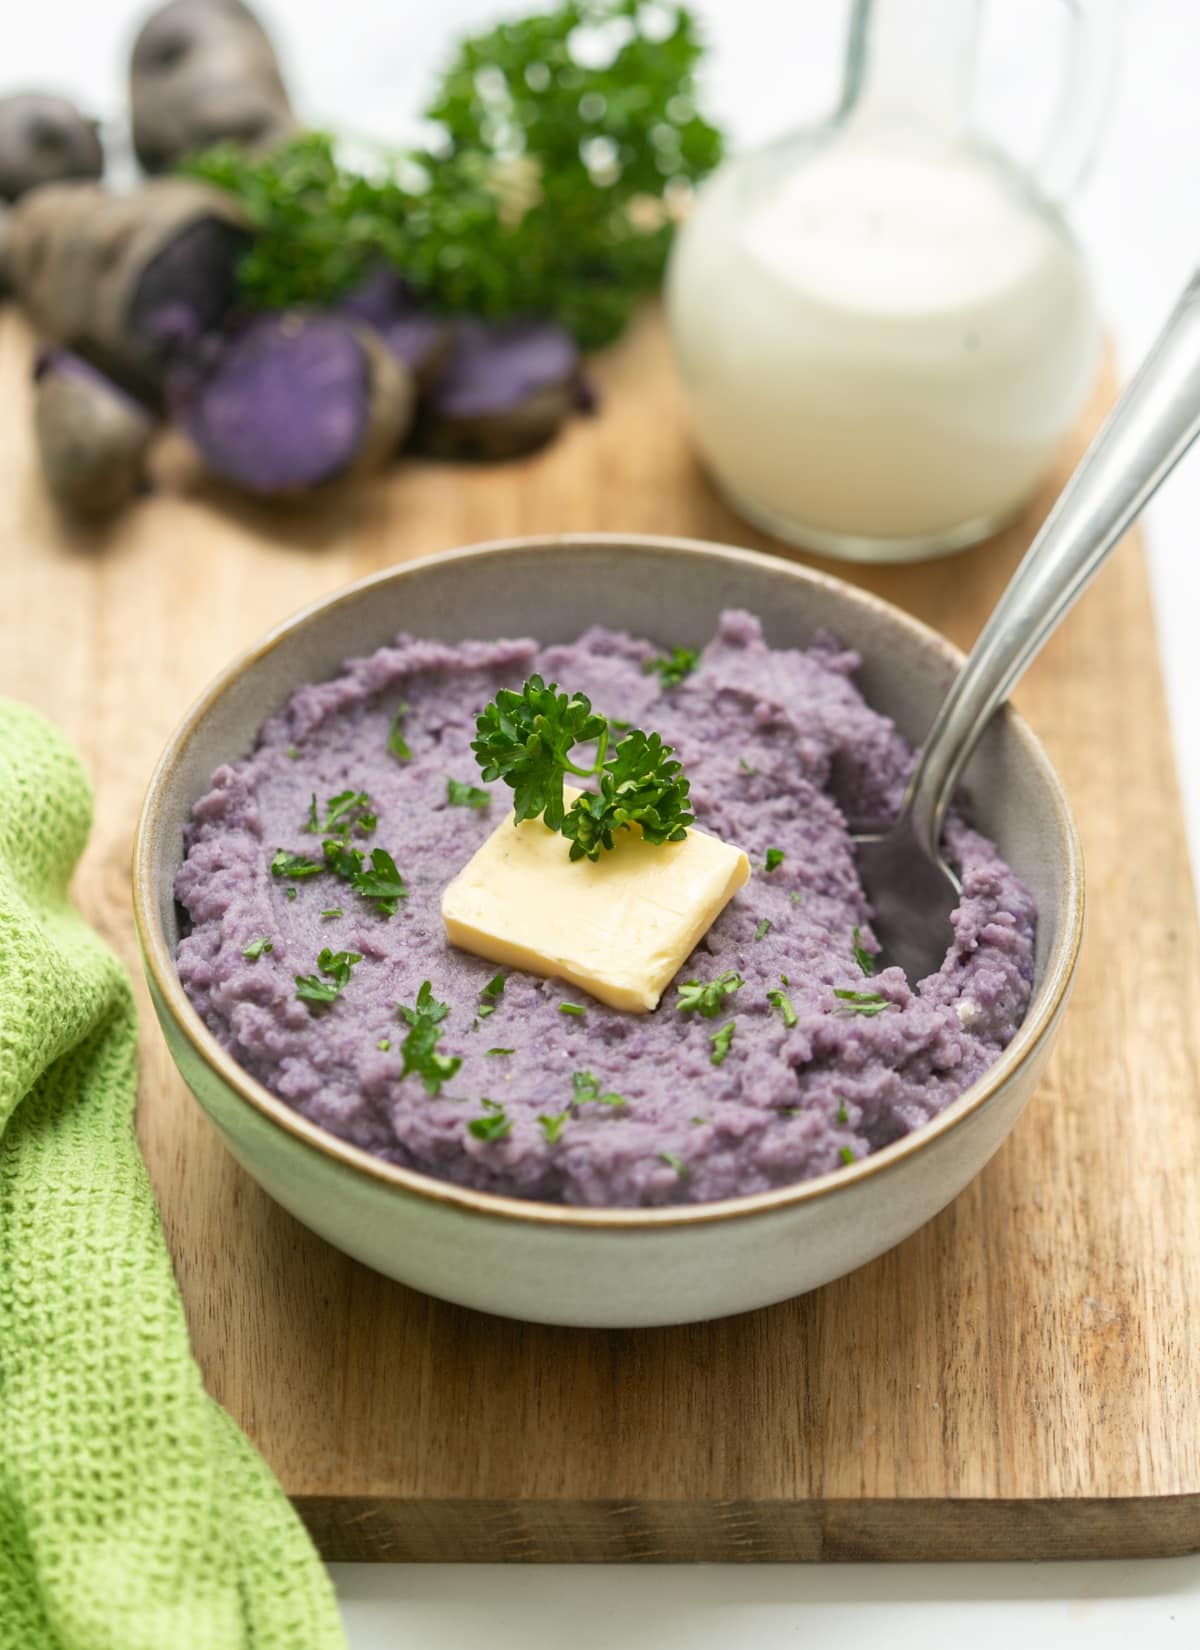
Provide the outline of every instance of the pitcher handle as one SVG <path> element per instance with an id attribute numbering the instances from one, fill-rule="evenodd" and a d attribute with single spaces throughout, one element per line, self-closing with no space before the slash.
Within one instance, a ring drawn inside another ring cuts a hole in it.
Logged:
<path id="1" fill-rule="evenodd" d="M 1041 151 L 1032 168 L 1038 187 L 1053 200 L 1062 200 L 1072 194 L 1084 180 L 1094 158 L 1115 83 L 1124 33 L 1125 11 L 1124 0 L 1063 0 L 1071 20 L 1066 52 L 1066 64 L 1055 113 Z"/>

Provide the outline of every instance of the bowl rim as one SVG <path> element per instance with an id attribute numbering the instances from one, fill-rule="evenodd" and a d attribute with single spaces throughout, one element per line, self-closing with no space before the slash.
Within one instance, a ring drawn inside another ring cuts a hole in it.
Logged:
<path id="1" fill-rule="evenodd" d="M 241 1067 L 210 1032 L 184 992 L 157 911 L 154 869 L 163 801 L 186 748 L 209 710 L 242 674 L 296 632 L 370 588 L 400 582 L 411 574 L 472 559 L 523 552 L 552 553 L 564 546 L 644 549 L 750 565 L 827 590 L 904 628 L 957 671 L 965 655 L 939 632 L 877 595 L 803 564 L 765 552 L 688 537 L 605 531 L 528 535 L 483 541 L 390 565 L 318 598 L 286 617 L 226 665 L 193 701 L 169 737 L 148 782 L 132 844 L 132 892 L 135 923 L 145 971 L 159 1012 L 166 1011 L 197 1057 L 235 1095 L 269 1124 L 344 1169 L 462 1215 L 581 1230 L 670 1230 L 755 1217 L 817 1201 L 895 1171 L 986 1107 L 1051 1033 L 1069 991 L 1081 946 L 1085 897 L 1083 861 L 1078 833 L 1062 783 L 1036 735 L 1010 703 L 1001 708 L 1024 752 L 1045 782 L 1066 845 L 1064 926 L 1041 987 L 1018 1031 L 999 1058 L 937 1117 L 879 1151 L 817 1178 L 718 1201 L 641 1208 L 587 1207 L 540 1202 L 464 1187 L 378 1158 L 304 1118 Z"/>

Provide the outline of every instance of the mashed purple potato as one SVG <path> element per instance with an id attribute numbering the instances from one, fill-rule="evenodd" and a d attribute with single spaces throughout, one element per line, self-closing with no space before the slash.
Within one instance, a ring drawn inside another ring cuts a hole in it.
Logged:
<path id="1" fill-rule="evenodd" d="M 183 987 L 210 1030 L 249 1072 L 310 1120 L 379 1157 L 450 1181 L 520 1197 L 599 1207 L 716 1200 L 801 1181 L 874 1151 L 932 1119 L 995 1060 L 1021 1023 L 1031 992 L 1035 912 L 1030 894 L 985 838 L 953 818 L 947 844 L 964 882 L 953 945 L 942 968 L 914 993 L 898 968 L 867 975 L 875 944 L 849 835 L 894 815 L 913 756 L 890 721 L 864 703 L 852 679 L 858 660 L 827 637 L 806 650 L 768 650 L 752 615 L 727 612 L 694 673 L 672 688 L 643 668 L 656 649 L 627 635 L 594 628 L 573 644 L 541 647 L 529 640 L 446 644 L 403 636 L 329 681 L 301 687 L 264 728 L 251 756 L 220 768 L 194 809 L 176 889 L 192 925 L 177 949 Z M 447 779 L 480 785 L 471 749 L 475 714 L 501 686 L 518 686 L 533 670 L 589 697 L 600 712 L 661 733 L 685 763 L 698 826 L 746 849 L 755 871 L 680 971 L 679 981 L 737 971 L 744 980 L 715 1019 L 678 1011 L 676 983 L 649 1016 L 615 1011 L 556 981 L 510 972 L 498 998 L 484 993 L 496 967 L 447 945 L 440 915 L 441 891 L 511 807 L 511 791 L 498 781 L 485 808 L 448 804 Z M 304 832 L 310 804 L 348 790 L 367 792 L 379 823 L 357 846 L 387 848 L 410 889 L 391 917 L 328 873 L 293 879 L 271 874 L 277 849 L 320 859 L 320 838 Z M 402 1069 L 400 1004 L 413 1005 L 424 979 L 448 1007 L 438 1048 L 463 1062 L 435 1097 Z M 298 999 L 295 977 L 313 975 L 322 948 L 362 954 L 339 998 L 323 1009 Z M 578 1100 L 573 1078 L 581 1071 L 624 1106 Z M 501 1116 L 483 1098 L 501 1106 L 508 1131 L 490 1140 L 469 1129 L 470 1120 Z M 408 761 L 388 752 L 389 730 L 400 705 Z M 859 1012 L 837 989 L 882 997 L 874 1012 Z M 712 1035 L 735 1022 L 723 1060 Z M 562 1002 L 584 1002 L 585 1015 L 560 1014 Z"/>

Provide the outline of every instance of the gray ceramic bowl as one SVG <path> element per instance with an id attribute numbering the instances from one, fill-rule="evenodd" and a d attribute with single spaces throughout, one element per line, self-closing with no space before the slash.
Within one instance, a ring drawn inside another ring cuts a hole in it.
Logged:
<path id="1" fill-rule="evenodd" d="M 173 961 L 178 929 L 173 890 L 187 815 L 217 766 L 248 751 L 261 724 L 300 682 L 333 675 L 345 657 L 365 653 L 403 629 L 447 640 L 531 633 L 543 641 L 569 640 L 596 621 L 683 645 L 702 645 L 727 605 L 760 613 L 772 645 L 802 644 L 824 626 L 861 652 L 863 690 L 914 742 L 920 740 L 961 657 L 945 640 L 894 608 L 837 580 L 761 554 L 691 541 L 576 535 L 487 545 L 411 563 L 367 579 L 298 613 L 225 670 L 182 720 L 151 779 L 134 846 L 134 902 L 149 984 L 166 1039 L 184 1078 L 240 1163 L 283 1206 L 326 1239 L 385 1274 L 445 1299 L 514 1317 L 569 1325 L 647 1326 L 715 1317 L 765 1305 L 830 1281 L 887 1250 L 952 1201 L 1008 1134 L 1043 1070 L 1072 982 L 1082 927 L 1083 876 L 1077 835 L 1059 782 L 1036 739 L 1016 714 L 1005 710 L 991 726 L 967 773 L 981 823 L 1035 894 L 1039 916 L 1035 988 L 1026 1020 L 1002 1058 L 934 1122 L 852 1167 L 802 1184 L 711 1204 L 636 1210 L 581 1209 L 521 1201 L 457 1187 L 377 1160 L 306 1121 L 242 1070 L 207 1031 L 181 989 Z"/>

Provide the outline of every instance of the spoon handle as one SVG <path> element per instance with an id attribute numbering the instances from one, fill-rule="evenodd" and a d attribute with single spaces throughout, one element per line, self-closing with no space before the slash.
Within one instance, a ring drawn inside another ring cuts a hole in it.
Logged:
<path id="1" fill-rule="evenodd" d="M 1200 431 L 1200 270 L 1191 279 L 1150 352 L 1074 471 L 980 634 L 935 719 L 904 799 L 919 840 L 935 858 L 943 815 L 964 766 L 994 712 Z"/>

